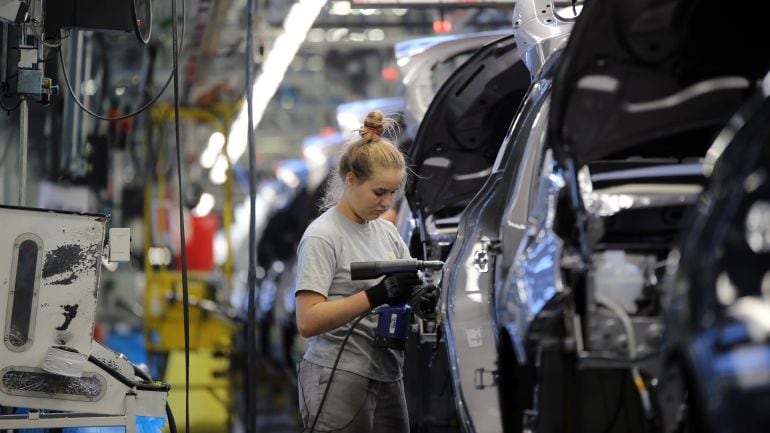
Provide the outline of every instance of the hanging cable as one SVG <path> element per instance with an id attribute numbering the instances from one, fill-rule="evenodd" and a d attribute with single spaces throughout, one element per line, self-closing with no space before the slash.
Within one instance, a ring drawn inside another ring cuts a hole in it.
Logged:
<path id="1" fill-rule="evenodd" d="M 316 425 L 321 415 L 323 407 L 329 391 L 332 381 L 345 346 L 349 338 L 360 321 L 371 314 L 377 314 L 373 311 L 367 311 L 356 318 L 346 333 L 343 339 L 333 365 L 323 394 L 321 399 L 312 424 L 309 433 L 315 433 Z"/>
<path id="2" fill-rule="evenodd" d="M 168 401 L 166 404 L 166 411 L 169 428 L 169 432 L 172 433 L 177 433 L 177 428 L 174 416 L 169 404 L 168 405 Z"/>
<path id="3" fill-rule="evenodd" d="M 246 412 L 246 433 L 256 433 L 256 376 L 250 367 L 256 364 L 256 307 L 255 303 L 256 289 L 256 228 L 255 224 L 256 214 L 256 175 L 255 164 L 256 160 L 253 125 L 253 102 L 252 98 L 253 88 L 252 84 L 254 72 L 254 63 L 253 59 L 254 49 L 254 16 L 255 4 L 254 0 L 248 0 L 247 40 L 245 78 L 247 113 L 247 125 L 246 130 L 249 161 L 249 193 L 250 201 L 249 246 L 249 261 L 247 282 L 248 304 L 247 310 L 248 314 L 247 321 L 247 349 Z"/>
<path id="4" fill-rule="evenodd" d="M 59 48 L 58 55 L 65 84 L 74 102 L 85 112 L 95 118 L 107 121 L 114 121 L 121 120 L 137 116 L 148 109 L 162 96 L 174 77 L 176 70 L 175 65 L 161 90 L 148 102 L 133 112 L 119 116 L 111 117 L 96 113 L 85 106 L 77 97 L 68 76 L 66 64 L 64 62 L 61 48 Z M 182 24 L 181 39 L 183 43 L 186 29 L 185 21 L 186 19 L 186 1 L 182 0 Z M 178 48 L 175 45 L 172 49 L 173 52 L 172 57 L 176 58 L 181 54 L 182 46 L 182 42 Z M 172 31 L 176 26 L 178 21 L 176 12 L 172 12 Z M 175 0 L 172 0 L 172 10 L 176 11 L 176 5 Z M 175 34 L 172 39 L 177 39 Z"/>
<path id="5" fill-rule="evenodd" d="M 177 0 L 172 0 L 172 14 L 174 18 L 172 22 L 172 45 L 173 69 L 172 67 L 174 117 L 177 171 L 178 189 L 179 223 L 181 249 L 182 296 L 185 362 L 185 432 L 189 433 L 190 426 L 189 417 L 189 395 L 190 361 L 189 342 L 190 338 L 189 325 L 189 297 L 187 267 L 186 238 L 184 220 L 184 192 L 182 178 L 182 165 L 180 131 L 179 81 L 178 62 L 178 35 L 177 8 Z M 186 1 L 182 0 L 183 9 Z"/>

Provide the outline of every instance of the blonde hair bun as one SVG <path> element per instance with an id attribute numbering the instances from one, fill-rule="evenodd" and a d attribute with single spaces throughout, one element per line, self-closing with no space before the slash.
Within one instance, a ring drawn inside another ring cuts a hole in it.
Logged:
<path id="1" fill-rule="evenodd" d="M 344 180 L 349 172 L 360 182 L 370 179 L 374 172 L 382 168 L 389 169 L 398 169 L 404 171 L 401 188 L 406 180 L 406 162 L 404 156 L 397 147 L 387 137 L 392 135 L 397 129 L 397 122 L 379 111 L 372 111 L 366 117 L 362 126 L 358 131 L 361 138 L 348 143 L 344 148 L 338 162 L 338 166 L 327 184 L 327 189 L 321 204 L 321 209 L 327 209 L 337 204 L 343 195 L 345 188 Z"/>
<path id="2" fill-rule="evenodd" d="M 384 116 L 382 112 L 378 111 L 371 111 L 366 117 L 363 123 L 363 127 L 359 129 L 359 134 L 365 143 L 368 143 L 378 141 L 382 135 L 384 130 Z"/>

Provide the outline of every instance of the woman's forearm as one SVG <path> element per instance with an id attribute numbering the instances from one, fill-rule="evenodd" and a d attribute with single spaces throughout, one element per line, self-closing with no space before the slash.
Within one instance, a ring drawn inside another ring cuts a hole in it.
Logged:
<path id="1" fill-rule="evenodd" d="M 307 338 L 331 331 L 344 325 L 370 309 L 369 299 L 363 291 L 350 296 L 332 301 L 328 301 L 319 294 L 320 300 L 316 297 L 299 294 L 297 298 L 297 324 L 300 335 Z"/>

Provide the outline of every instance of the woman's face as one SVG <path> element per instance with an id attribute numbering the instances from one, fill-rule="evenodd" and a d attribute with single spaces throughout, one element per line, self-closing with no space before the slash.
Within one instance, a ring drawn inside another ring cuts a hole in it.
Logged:
<path id="1" fill-rule="evenodd" d="M 404 173 L 403 169 L 381 168 L 374 171 L 371 177 L 362 183 L 352 172 L 347 174 L 345 180 L 346 188 L 345 203 L 352 212 L 355 220 L 361 223 L 379 218 L 391 206 L 394 195 L 399 190 Z"/>

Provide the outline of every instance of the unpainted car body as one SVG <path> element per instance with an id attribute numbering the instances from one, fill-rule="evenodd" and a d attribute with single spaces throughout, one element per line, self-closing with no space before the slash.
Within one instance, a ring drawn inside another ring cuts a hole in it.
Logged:
<path id="1" fill-rule="evenodd" d="M 458 237 L 458 225 L 465 208 L 489 178 L 510 123 L 530 84 L 529 72 L 521 61 L 514 38 L 510 35 L 483 46 L 447 79 L 435 95 L 418 129 L 409 157 L 417 174 L 406 195 L 410 214 L 401 230 L 415 258 L 448 260 L 445 269 L 452 271 L 454 264 L 449 252 Z M 433 353 L 433 366 L 409 366 L 418 372 L 426 369 L 452 383 L 452 395 L 433 396 L 434 399 L 453 399 L 455 421 L 463 431 L 499 431 L 501 427 L 494 378 L 495 340 L 490 336 L 492 311 L 489 296 L 476 292 L 469 298 L 465 296 L 452 302 L 449 309 L 441 307 L 438 321 L 419 320 L 414 339 L 428 343 L 414 349 L 414 354 L 407 353 L 407 358 L 431 358 L 420 353 Z M 441 306 L 446 304 L 447 294 L 455 290 L 442 283 Z M 456 335 L 449 326 L 450 322 L 468 330 L 468 334 Z M 475 374 L 486 377 L 476 380 Z M 445 281 L 451 274 L 444 273 Z"/>
<path id="2" fill-rule="evenodd" d="M 741 57 L 729 52 L 720 59 L 708 44 L 729 50 L 704 24 L 724 10 L 719 2 L 616 2 L 595 0 L 585 6 L 559 62 L 552 90 L 547 130 L 543 139 L 544 157 L 539 168 L 522 241 L 517 243 L 522 227 L 507 217 L 501 228 L 501 240 L 510 235 L 514 241 L 501 243 L 513 261 L 497 284 L 497 317 L 500 333 L 500 388 L 505 431 L 560 432 L 574 428 L 586 431 L 620 431 L 619 417 L 633 420 L 624 431 L 676 431 L 686 425 L 687 389 L 682 369 L 667 367 L 663 343 L 665 300 L 671 294 L 662 282 L 664 261 L 683 228 L 684 216 L 697 201 L 703 185 L 702 160 L 715 136 L 745 99 L 753 81 L 767 68 L 767 56 Z M 622 251 L 626 273 L 615 279 L 608 278 L 602 263 L 609 251 Z M 735 26 L 733 36 L 745 43 L 758 36 L 757 30 Z M 622 279 L 629 280 L 639 277 L 639 293 L 629 293 Z M 630 306 L 622 303 L 622 296 L 631 296 Z M 605 282 L 611 290 L 599 290 Z"/>

